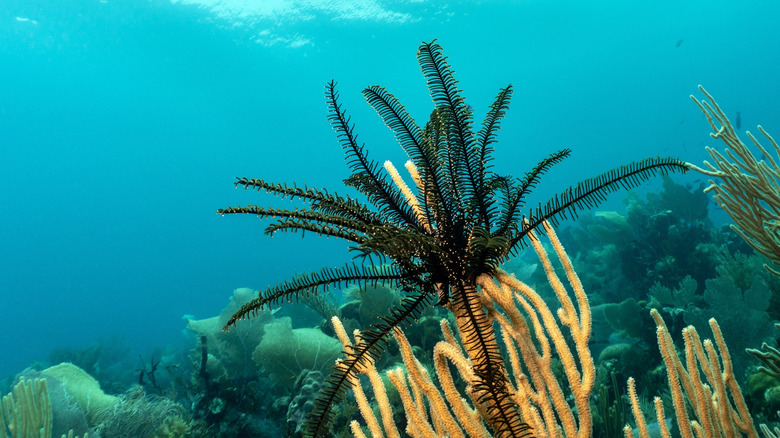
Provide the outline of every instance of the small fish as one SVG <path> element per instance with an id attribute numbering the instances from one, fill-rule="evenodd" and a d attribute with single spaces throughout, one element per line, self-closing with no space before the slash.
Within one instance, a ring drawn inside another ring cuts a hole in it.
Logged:
<path id="1" fill-rule="evenodd" d="M 36 25 L 39 23 L 36 21 L 26 17 L 22 17 L 16 16 L 15 19 L 19 22 L 27 22 L 34 25 Z"/>
<path id="2" fill-rule="evenodd" d="M 682 45 L 683 41 L 683 39 L 681 39 L 677 41 L 676 46 L 676 47 L 680 47 Z"/>
<path id="3" fill-rule="evenodd" d="M 737 112 L 736 121 L 736 127 L 738 130 L 741 129 L 741 114 L 738 110 Z"/>

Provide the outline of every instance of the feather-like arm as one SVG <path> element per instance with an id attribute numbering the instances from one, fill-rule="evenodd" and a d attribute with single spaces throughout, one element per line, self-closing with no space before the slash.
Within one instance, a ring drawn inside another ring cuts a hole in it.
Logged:
<path id="1" fill-rule="evenodd" d="M 424 290 L 412 293 L 391 309 L 388 315 L 380 318 L 382 322 L 374 324 L 372 328 L 361 332 L 357 341 L 350 350 L 345 359 L 338 361 L 331 374 L 325 381 L 324 387 L 320 392 L 315 400 L 313 410 L 309 415 L 306 427 L 306 436 L 322 437 L 327 435 L 334 415 L 333 407 L 341 401 L 352 386 L 352 380 L 356 378 L 364 364 L 369 361 L 375 361 L 381 356 L 394 329 L 412 321 L 418 318 L 424 308 L 431 304 L 431 292 Z"/>
<path id="2" fill-rule="evenodd" d="M 663 175 L 673 172 L 686 173 L 689 169 L 685 162 L 678 159 L 665 157 L 650 158 L 619 167 L 597 176 L 583 181 L 550 199 L 544 206 L 540 205 L 524 220 L 523 227 L 511 240 L 510 253 L 514 252 L 522 241 L 531 230 L 538 229 L 540 233 L 544 228 L 540 226 L 544 221 L 556 227 L 559 221 L 570 216 L 575 218 L 579 211 L 595 207 L 606 199 L 607 195 L 619 189 L 631 189 L 659 173 Z"/>
<path id="3" fill-rule="evenodd" d="M 371 285 L 375 286 L 379 284 L 397 286 L 409 278 L 392 266 L 387 265 L 373 266 L 347 265 L 340 268 L 326 268 L 319 271 L 300 275 L 292 279 L 268 288 L 260 293 L 257 298 L 243 305 L 228 321 L 222 329 L 227 332 L 236 322 L 257 314 L 267 306 L 276 305 L 283 300 L 292 301 L 293 299 L 297 300 L 301 294 L 317 294 L 321 288 L 326 289 L 340 287 L 347 284 L 355 284 L 361 286 Z"/>

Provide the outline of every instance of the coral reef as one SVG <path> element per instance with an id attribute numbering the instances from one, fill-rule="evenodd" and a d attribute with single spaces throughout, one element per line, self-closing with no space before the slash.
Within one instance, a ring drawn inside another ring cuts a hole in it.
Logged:
<path id="1" fill-rule="evenodd" d="M 117 396 L 104 393 L 96 379 L 78 367 L 70 363 L 63 363 L 40 371 L 29 369 L 19 375 L 20 382 L 33 378 L 35 382 L 39 382 L 46 391 L 36 391 L 38 400 L 46 402 L 49 424 L 43 436 L 78 436 L 96 438 L 121 438 L 125 437 L 142 438 L 172 438 L 198 435 L 189 435 L 191 420 L 185 408 L 173 400 L 163 397 L 146 395 L 142 387 L 134 386 L 123 395 Z M 10 435 L 14 437 L 34 436 L 24 433 L 20 435 Z"/>
<path id="2" fill-rule="evenodd" d="M 303 328 L 293 329 L 289 318 L 285 317 L 265 325 L 263 339 L 256 348 L 252 356 L 255 362 L 265 370 L 276 383 L 285 386 L 293 386 L 296 379 L 303 370 L 324 370 L 329 369 L 342 350 L 341 346 L 337 339 L 326 335 L 318 328 Z"/>
<path id="3" fill-rule="evenodd" d="M 40 373 L 44 376 L 58 380 L 63 386 L 70 399 L 75 402 L 85 415 L 89 425 L 93 427 L 101 423 L 119 402 L 119 398 L 115 396 L 104 393 L 96 379 L 71 363 L 63 363 L 46 369 Z"/>
<path id="4" fill-rule="evenodd" d="M 773 336 L 773 325 L 767 312 L 771 292 L 759 276 L 753 276 L 751 282 L 741 285 L 747 289 L 738 287 L 734 277 L 720 275 L 706 281 L 706 288 L 703 298 L 707 305 L 704 309 L 693 306 L 687 307 L 683 315 L 684 321 L 700 330 L 704 330 L 708 325 L 707 321 L 713 317 L 719 321 L 725 338 L 733 349 L 741 352 L 750 347 L 761 344 Z M 748 356 L 738 355 L 733 359 L 736 375 L 741 376 L 752 359 Z"/>
<path id="5" fill-rule="evenodd" d="M 155 396 L 147 396 L 142 388 L 138 386 L 129 389 L 125 394 L 115 398 L 113 405 L 98 408 L 101 419 L 97 429 L 104 438 L 135 438 L 139 437 L 160 438 L 171 438 L 185 436 L 189 430 L 189 416 L 184 407 L 167 398 Z"/>
<path id="6" fill-rule="evenodd" d="M 72 431 L 77 435 L 81 436 L 87 434 L 95 438 L 101 437 L 96 431 L 88 422 L 87 414 L 81 406 L 68 391 L 63 381 L 58 378 L 44 374 L 40 371 L 28 368 L 20 373 L 16 379 L 20 381 L 24 379 L 31 380 L 33 379 L 46 381 L 50 403 L 52 420 L 51 435 L 57 437 L 68 434 Z M 73 366 L 68 363 L 67 367 Z"/>
<path id="7" fill-rule="evenodd" d="M 274 399 L 285 397 L 286 391 L 280 387 L 276 380 L 272 380 L 262 362 L 253 359 L 266 334 L 266 327 L 271 326 L 272 331 L 285 321 L 289 327 L 289 318 L 275 319 L 272 311 L 263 312 L 256 318 L 238 323 L 235 330 L 228 332 L 221 331 L 222 327 L 234 312 L 257 295 L 256 291 L 244 287 L 234 290 L 228 304 L 218 316 L 199 320 L 188 319 L 186 328 L 195 335 L 195 344 L 190 356 L 193 367 L 191 375 L 182 382 L 191 406 L 189 410 L 196 423 L 191 427 L 196 430 L 190 436 L 203 429 L 207 435 L 217 433 L 222 437 L 228 438 L 246 436 L 268 437 L 279 436 L 284 427 L 284 414 L 273 408 Z M 284 369 L 296 369 L 295 356 L 291 355 L 286 362 L 269 364 Z M 266 344 L 274 344 L 270 337 Z"/>
<path id="8" fill-rule="evenodd" d="M 766 438 L 777 438 L 769 430 L 780 417 L 780 354 L 772 327 L 780 317 L 780 276 L 777 271 L 776 218 L 765 214 L 778 192 L 764 171 L 775 168 L 751 155 L 716 104 L 699 101 L 719 139 L 739 149 L 736 169 L 723 154 L 710 150 L 717 165 L 700 170 L 723 183 L 682 183 L 664 175 L 660 191 L 627 193 L 624 209 L 592 212 L 555 234 L 556 221 L 591 206 L 620 186 L 633 186 L 656 171 L 682 170 L 684 164 L 672 159 L 645 160 L 586 181 L 537 208 L 524 210 L 525 199 L 547 171 L 569 155 L 568 149 L 552 154 L 518 180 L 491 172 L 491 149 L 513 89 L 502 89 L 478 131 L 438 44 L 423 44 L 418 57 L 436 106 L 424 128 L 417 125 L 397 100 L 381 87 L 368 87 L 364 94 L 413 160 L 406 166 L 414 185 L 408 186 L 392 163 L 370 162 L 339 102 L 334 82 L 327 89 L 330 118 L 354 172 L 346 184 L 358 190 L 369 203 L 322 190 L 241 178 L 237 186 L 302 200 L 307 208 L 229 207 L 222 214 L 245 213 L 275 219 L 267 231 L 309 231 L 350 241 L 356 264 L 301 275 L 267 290 L 235 289 L 223 311 L 208 319 L 187 318 L 188 348 L 169 347 L 131 356 L 120 339 L 103 339 L 85 348 L 61 348 L 8 382 L 0 413 L 0 436 L 199 438 L 338 436 L 438 436 L 555 436 L 605 438 L 624 436 L 758 436 L 757 423 Z M 737 231 L 712 225 L 706 189 L 733 215 Z M 300 298 L 300 307 L 270 310 L 268 306 Z M 756 182 L 739 195 L 734 187 L 747 182 Z M 572 253 L 572 260 L 564 253 L 558 234 Z M 741 195 L 751 204 L 740 211 Z M 699 339 L 711 330 L 714 340 Z M 561 264 L 548 260 L 554 251 Z"/>
<path id="9" fill-rule="evenodd" d="M 352 286 L 344 290 L 344 296 L 351 301 L 347 303 L 342 307 L 342 316 L 347 317 L 351 316 L 359 322 L 360 326 L 365 327 L 380 322 L 380 318 L 385 314 L 388 309 L 400 303 L 401 297 L 399 291 L 385 286 L 376 286 L 368 285 L 364 287 L 358 286 Z M 357 307 L 353 311 L 351 307 Z"/>
<path id="10" fill-rule="evenodd" d="M 647 291 L 657 283 L 666 287 L 676 287 L 682 279 L 689 276 L 696 280 L 699 294 L 703 293 L 705 280 L 713 277 L 719 247 L 727 242 L 727 238 L 713 227 L 707 216 L 708 198 L 699 192 L 701 186 L 685 186 L 675 183 L 669 176 L 663 179 L 663 188 L 660 193 L 648 193 L 644 198 L 635 192 L 630 192 L 626 199 L 626 212 L 597 212 L 591 216 L 583 216 L 578 225 L 570 227 L 562 232 L 562 239 L 574 254 L 575 264 L 583 274 L 583 281 L 588 290 L 599 290 L 599 298 L 607 302 L 619 302 L 630 297 L 639 300 L 645 299 Z"/>
<path id="11" fill-rule="evenodd" d="M 213 318 L 187 320 L 187 330 L 193 335 L 189 357 L 168 348 L 144 356 L 139 369 L 108 346 L 93 345 L 81 350 L 61 350 L 49 356 L 75 358 L 103 376 L 112 391 L 107 391 L 91 375 L 71 364 L 59 364 L 44 371 L 26 370 L 18 379 L 46 379 L 52 410 L 52 436 L 88 434 L 92 438 L 118 436 L 161 437 L 301 437 L 306 431 L 305 421 L 325 380 L 324 373 L 343 346 L 325 332 L 324 316 L 340 314 L 349 331 L 379 321 L 382 311 L 402 299 L 404 292 L 390 287 L 370 286 L 343 290 L 344 304 L 337 308 L 334 301 L 312 303 L 322 308 L 318 318 L 295 319 L 268 311 L 226 333 L 220 330 L 235 310 L 258 295 L 251 289 L 235 289 L 226 308 Z M 752 356 L 738 353 L 741 349 L 770 343 L 780 281 L 762 267 L 764 260 L 730 238 L 707 221 L 699 221 L 701 229 L 686 246 L 708 249 L 698 277 L 684 276 L 676 283 L 656 280 L 644 293 L 610 302 L 610 292 L 598 289 L 635 284 L 635 279 L 627 277 L 621 254 L 638 234 L 643 240 L 662 234 L 659 228 L 679 226 L 683 222 L 659 220 L 675 216 L 667 212 L 653 220 L 654 204 L 674 198 L 687 199 L 681 190 L 694 190 L 667 180 L 663 190 L 673 194 L 629 195 L 626 211 L 599 212 L 560 232 L 576 246 L 593 245 L 592 252 L 579 251 L 573 263 L 583 271 L 582 279 L 594 288 L 588 300 L 602 303 L 592 306 L 592 335 L 587 343 L 595 359 L 597 393 L 590 398 L 594 438 L 613 437 L 625 424 L 627 412 L 623 392 L 626 379 L 633 375 L 636 391 L 649 393 L 666 386 L 666 370 L 656 345 L 657 339 L 648 310 L 655 309 L 666 319 L 670 336 L 677 337 L 686 325 L 708 330 L 708 318 L 715 315 L 721 322 L 722 337 L 731 345 L 734 376 L 745 387 L 745 402 L 752 415 L 761 421 L 773 418 L 780 405 L 780 383 L 756 369 Z M 405 332 L 411 351 L 424 371 L 433 376 L 437 367 L 430 353 L 443 340 L 442 321 L 457 322 L 435 307 L 426 310 Z M 392 421 L 401 431 L 408 423 L 401 395 L 382 371 L 396 369 L 404 360 L 394 343 L 375 364 L 385 387 Z M 539 290 L 539 296 L 551 307 L 557 300 L 538 261 L 525 256 L 509 266 Z M 349 422 L 361 416 L 351 395 L 335 408 L 339 418 L 332 424 L 334 436 L 350 436 Z M 556 381 L 566 381 L 565 366 L 555 357 L 548 364 Z M 646 427 L 657 432 L 673 426 L 670 418 L 661 423 L 648 414 Z M 637 234 L 637 224 L 653 223 L 657 233 Z M 93 398 L 107 409 L 83 408 L 84 397 Z M 691 265 L 684 257 L 699 257 L 703 252 L 694 252 L 670 263 Z M 367 391 L 368 409 L 378 413 L 378 406 Z M 465 381 L 454 374 L 453 385 L 465 391 Z M 125 370 L 106 361 L 115 356 Z M 640 400 L 645 414 L 654 407 Z M 657 261 L 647 257 L 647 273 Z M 638 242 L 633 247 L 652 246 L 654 242 Z"/>
<path id="12" fill-rule="evenodd" d="M 97 380 L 103 390 L 111 392 L 121 392 L 128 386 L 136 382 L 136 378 L 132 370 L 134 365 L 135 355 L 131 354 L 125 338 L 119 335 L 99 338 L 86 347 L 81 348 L 65 347 L 56 348 L 49 353 L 47 360 L 49 364 L 71 363 L 78 367 Z"/>
<path id="13" fill-rule="evenodd" d="M 317 395 L 324 385 L 325 375 L 320 371 L 315 370 L 302 373 L 296 382 L 293 391 L 296 395 L 291 400 L 288 407 L 286 416 L 287 422 L 287 432 L 288 436 L 301 436 L 304 430 L 305 421 L 308 414 L 313 410 L 315 400 Z"/>
<path id="14" fill-rule="evenodd" d="M 189 319 L 186 328 L 200 337 L 205 336 L 210 356 L 208 365 L 213 379 L 226 378 L 237 378 L 252 379 L 259 371 L 258 365 L 252 360 L 253 351 L 260 343 L 263 337 L 264 326 L 273 320 L 273 313 L 269 311 L 259 312 L 257 317 L 238 322 L 233 330 L 226 332 L 221 329 L 235 312 L 257 296 L 257 291 L 245 288 L 240 288 L 233 291 L 233 295 L 228 304 L 218 316 L 199 320 Z"/>

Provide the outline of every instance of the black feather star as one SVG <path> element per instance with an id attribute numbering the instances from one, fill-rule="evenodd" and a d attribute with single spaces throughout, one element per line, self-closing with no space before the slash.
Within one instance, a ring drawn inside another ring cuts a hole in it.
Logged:
<path id="1" fill-rule="evenodd" d="M 540 206 L 524 211 L 526 198 L 541 180 L 545 172 L 569 156 L 569 149 L 554 152 L 520 178 L 501 176 L 491 172 L 493 145 L 513 92 L 511 85 L 501 89 L 478 130 L 440 46 L 435 41 L 420 45 L 417 56 L 435 107 L 425 127 L 419 127 L 398 100 L 381 86 L 367 87 L 362 94 L 391 130 L 410 159 L 408 166 L 417 189 L 407 188 L 391 165 L 382 166 L 369 158 L 364 145 L 358 144 L 354 128 L 338 100 L 335 81 L 325 87 L 330 121 L 345 152 L 352 175 L 344 183 L 364 196 L 368 203 L 316 189 L 240 177 L 235 185 L 302 201 L 307 207 L 293 210 L 252 205 L 220 209 L 219 214 L 245 213 L 276 220 L 265 229 L 269 235 L 279 231 L 308 231 L 327 236 L 338 237 L 352 243 L 351 249 L 359 254 L 354 264 L 303 275 L 265 290 L 235 313 L 224 329 L 268 307 L 349 284 L 386 285 L 403 289 L 406 297 L 377 324 L 361 332 L 359 344 L 335 366 L 308 419 L 307 436 L 326 436 L 334 416 L 333 407 L 346 396 L 351 379 L 366 362 L 377 360 L 394 328 L 414 322 L 425 307 L 438 304 L 453 312 L 464 345 L 473 363 L 477 382 L 473 382 L 487 413 L 486 421 L 497 437 L 520 437 L 530 433 L 510 397 L 503 360 L 493 328 L 481 304 L 476 278 L 494 274 L 500 264 L 523 248 L 530 231 L 543 232 L 544 221 L 555 225 L 559 220 L 601 203 L 610 192 L 633 187 L 656 174 L 688 170 L 682 161 L 672 158 L 653 158 L 623 166 L 570 187 Z"/>

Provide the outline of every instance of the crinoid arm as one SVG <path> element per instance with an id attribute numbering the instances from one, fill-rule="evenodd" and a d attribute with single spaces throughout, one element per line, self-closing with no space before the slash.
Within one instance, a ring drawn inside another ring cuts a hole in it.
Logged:
<path id="1" fill-rule="evenodd" d="M 382 218 L 366 205 L 348 196 L 345 197 L 330 193 L 326 190 L 304 186 L 300 187 L 294 184 L 290 186 L 284 183 L 275 183 L 253 178 L 237 178 L 234 187 L 242 187 L 246 190 L 264 191 L 278 196 L 283 199 L 299 199 L 311 204 L 311 209 L 322 213 L 336 215 L 363 221 L 367 223 L 380 223 Z M 218 210 L 218 214 L 228 213 L 222 210 Z"/>
<path id="2" fill-rule="evenodd" d="M 636 187 L 657 174 L 665 175 L 674 172 L 686 173 L 689 169 L 685 162 L 674 158 L 661 157 L 645 159 L 625 165 L 579 183 L 575 186 L 569 188 L 550 199 L 545 205 L 535 208 L 525 220 L 523 227 L 511 240 L 511 251 L 515 251 L 518 244 L 522 245 L 529 231 L 536 229 L 542 232 L 541 224 L 548 221 L 554 228 L 559 221 L 568 217 L 576 217 L 579 212 L 595 207 L 606 200 L 607 195 L 621 189 L 627 190 Z"/>
<path id="3" fill-rule="evenodd" d="M 367 364 L 375 362 L 384 351 L 394 329 L 416 320 L 424 309 L 432 304 L 432 291 L 423 290 L 410 293 L 397 305 L 392 308 L 387 316 L 380 317 L 381 322 L 373 325 L 370 329 L 361 331 L 355 343 L 346 349 L 346 357 L 336 363 L 330 376 L 326 379 L 324 387 L 315 400 L 313 410 L 309 415 L 306 427 L 306 436 L 317 437 L 327 436 L 335 413 L 333 411 L 334 406 L 341 402 L 359 374 L 366 368 Z"/>
<path id="4" fill-rule="evenodd" d="M 567 149 L 563 149 L 552 154 L 541 161 L 517 183 L 508 177 L 502 178 L 495 183 L 495 187 L 503 193 L 503 202 L 501 206 L 499 218 L 495 226 L 496 230 L 494 234 L 501 235 L 505 235 L 509 232 L 511 227 L 519 223 L 522 219 L 522 209 L 525 205 L 525 198 L 539 183 L 543 175 L 551 168 L 562 161 L 570 155 L 571 150 Z"/>
<path id="5" fill-rule="evenodd" d="M 313 295 L 324 292 L 331 288 L 338 288 L 347 284 L 365 287 L 369 285 L 374 286 L 381 285 L 393 287 L 398 286 L 408 280 L 408 276 L 392 266 L 386 265 L 373 266 L 347 265 L 340 268 L 326 268 L 316 272 L 301 275 L 277 285 L 268 288 L 261 292 L 257 298 L 245 304 L 237 311 L 233 315 L 224 326 L 222 330 L 227 331 L 239 321 L 255 315 L 267 307 L 278 304 L 283 301 L 297 301 L 300 295 Z"/>
<path id="6" fill-rule="evenodd" d="M 326 88 L 326 97 L 329 113 L 328 120 L 336 133 L 340 143 L 345 152 L 347 162 L 354 175 L 344 182 L 349 186 L 354 187 L 368 198 L 370 203 L 378 208 L 380 213 L 386 218 L 396 223 L 417 224 L 416 218 L 410 207 L 405 201 L 399 189 L 393 185 L 381 171 L 381 167 L 377 162 L 370 160 L 363 145 L 358 144 L 357 135 L 354 131 L 354 126 L 338 101 L 339 95 L 336 89 L 336 81 L 331 81 Z"/>
<path id="7" fill-rule="evenodd" d="M 486 411 L 487 421 L 495 437 L 524 437 L 530 435 L 530 426 L 522 421 L 518 408 L 511 396 L 502 354 L 497 341 L 493 321 L 485 312 L 475 283 L 465 282 L 454 289 L 451 308 L 454 314 L 463 345 L 473 365 L 474 381 L 470 382 L 476 395 L 476 402 L 484 406 Z"/>
<path id="8" fill-rule="evenodd" d="M 501 122 L 505 116 L 507 110 L 513 93 L 513 88 L 511 84 L 500 90 L 489 110 L 486 116 L 481 129 L 477 134 L 477 144 L 480 149 L 480 155 L 483 160 L 488 160 L 492 151 L 491 145 L 497 141 L 497 137 Z"/>

